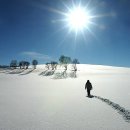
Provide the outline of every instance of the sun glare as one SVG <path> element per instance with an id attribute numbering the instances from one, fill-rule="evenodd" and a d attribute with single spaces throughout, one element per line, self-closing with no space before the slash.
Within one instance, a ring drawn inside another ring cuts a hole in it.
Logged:
<path id="1" fill-rule="evenodd" d="M 81 34 L 86 41 L 86 34 L 90 34 L 89 33 L 95 37 L 95 35 L 92 30 L 92 26 L 98 26 L 98 24 L 97 24 L 95 19 L 105 16 L 103 15 L 95 14 L 95 8 L 91 7 L 90 6 L 90 1 L 85 3 L 86 4 L 82 4 L 80 0 L 79 4 L 74 3 L 74 1 L 72 1 L 72 5 L 70 4 L 65 4 L 63 1 L 63 5 L 65 6 L 65 9 L 61 10 L 63 11 L 52 8 L 50 8 L 50 11 L 52 11 L 56 13 L 61 15 L 62 17 L 63 18 L 54 20 L 55 24 L 57 22 L 62 22 L 63 24 L 63 25 L 58 31 L 64 30 L 64 29 L 68 28 L 68 33 L 66 33 L 66 37 L 72 32 L 76 33 L 75 34 L 74 37 L 75 35 L 75 40 L 76 42 L 76 38 Z"/>
<path id="2" fill-rule="evenodd" d="M 68 14 L 67 15 L 67 20 L 68 24 L 72 31 L 73 30 L 77 30 L 75 31 L 81 30 L 88 26 L 88 25 L 90 18 L 89 14 L 87 12 L 84 8 L 78 7 L 77 8 L 75 7 L 74 9 L 70 10 Z"/>

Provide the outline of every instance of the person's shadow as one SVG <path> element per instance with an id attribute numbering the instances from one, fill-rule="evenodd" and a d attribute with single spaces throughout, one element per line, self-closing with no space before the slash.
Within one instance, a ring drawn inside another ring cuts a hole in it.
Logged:
<path id="1" fill-rule="evenodd" d="M 94 98 L 94 96 L 92 95 L 88 96 L 85 96 L 89 98 Z"/>
<path id="2" fill-rule="evenodd" d="M 89 95 L 91 96 L 87 96 L 85 97 L 91 98 L 95 98 L 105 103 L 110 106 L 115 110 L 121 115 L 122 115 L 124 120 L 129 123 L 130 123 L 130 110 L 128 110 L 118 104 L 115 103 L 109 100 L 110 99 L 103 98 L 99 96 Z"/>

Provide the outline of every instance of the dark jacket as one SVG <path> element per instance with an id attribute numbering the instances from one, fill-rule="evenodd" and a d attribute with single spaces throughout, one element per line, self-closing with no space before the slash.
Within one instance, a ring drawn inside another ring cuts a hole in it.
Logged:
<path id="1" fill-rule="evenodd" d="M 85 85 L 85 89 L 90 90 L 92 90 L 92 85 L 88 80 Z"/>

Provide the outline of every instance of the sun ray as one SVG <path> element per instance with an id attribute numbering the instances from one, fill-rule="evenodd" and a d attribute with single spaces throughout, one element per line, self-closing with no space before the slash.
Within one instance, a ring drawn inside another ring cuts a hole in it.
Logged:
<path id="1" fill-rule="evenodd" d="M 85 7 L 86 7 L 86 10 L 88 8 L 90 3 L 91 3 L 92 0 L 88 0 L 88 1 Z"/>
<path id="2" fill-rule="evenodd" d="M 58 46 L 60 47 L 65 41 L 70 33 L 69 30 L 64 37 L 60 42 Z"/>
<path id="3" fill-rule="evenodd" d="M 78 36 L 82 35 L 85 41 L 87 40 L 86 35 L 86 33 L 90 33 L 93 37 L 97 39 L 95 34 L 94 33 L 91 28 L 93 26 L 98 26 L 99 28 L 99 25 L 97 24 L 95 19 L 100 18 L 106 16 L 108 16 L 108 14 L 95 14 L 95 10 L 97 6 L 97 5 L 93 7 L 90 8 L 90 6 L 92 2 L 92 0 L 88 0 L 86 4 L 86 5 L 81 2 L 81 0 L 78 1 L 78 3 L 73 0 L 69 0 L 70 3 L 68 4 L 63 1 L 61 1 L 65 8 L 61 10 L 60 10 L 53 8 L 49 8 L 47 7 L 48 10 L 54 13 L 59 14 L 63 17 L 58 19 L 52 20 L 52 23 L 56 23 L 61 22 L 66 25 L 56 31 L 56 33 L 68 28 L 68 32 L 65 36 L 65 38 L 71 33 L 74 33 L 75 37 L 74 36 L 75 43 L 76 41 Z M 61 43 L 66 40 L 64 39 Z"/>
<path id="4" fill-rule="evenodd" d="M 81 30 L 81 32 L 85 42 L 87 41 L 86 36 L 85 38 L 85 34 L 83 30 Z"/>
<path id="5" fill-rule="evenodd" d="M 97 40 L 97 37 L 96 36 L 89 27 L 86 27 L 87 31 Z"/>

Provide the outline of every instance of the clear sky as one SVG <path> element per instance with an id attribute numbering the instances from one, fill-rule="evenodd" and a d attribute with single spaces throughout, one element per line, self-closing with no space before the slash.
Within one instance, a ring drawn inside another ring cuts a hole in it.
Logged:
<path id="1" fill-rule="evenodd" d="M 26 60 L 30 61 L 33 59 L 37 59 L 41 63 L 45 63 L 52 60 L 58 60 L 61 54 L 68 56 L 72 58 L 79 58 L 80 63 L 87 64 L 96 64 L 118 66 L 123 66 L 130 67 L 130 0 L 80 0 L 80 7 L 86 7 L 90 12 L 91 16 L 97 16 L 92 19 L 93 24 L 88 25 L 88 29 L 83 29 L 83 33 L 80 31 L 76 34 L 74 30 L 70 30 L 69 26 L 67 26 L 67 21 L 63 20 L 69 9 L 71 10 L 74 4 L 75 6 L 79 5 L 79 0 L 17 0 L 0 0 L 0 64 L 9 64 L 11 60 L 15 59 L 19 61 L 22 60 Z"/>

